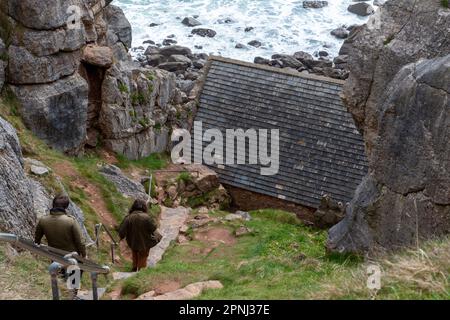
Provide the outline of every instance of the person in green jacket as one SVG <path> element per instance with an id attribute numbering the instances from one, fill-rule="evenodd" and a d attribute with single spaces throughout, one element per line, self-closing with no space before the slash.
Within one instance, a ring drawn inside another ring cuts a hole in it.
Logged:
<path id="1" fill-rule="evenodd" d="M 132 252 L 133 266 L 131 271 L 136 272 L 147 267 L 147 261 L 150 249 L 158 244 L 161 239 L 161 237 L 157 230 L 158 225 L 154 218 L 148 214 L 148 208 L 145 200 L 139 199 L 135 201 L 128 214 L 123 221 L 119 228 L 119 232 L 120 240 L 126 239 L 128 245 Z"/>
<path id="2" fill-rule="evenodd" d="M 70 252 L 77 252 L 81 257 L 86 257 L 86 250 L 80 226 L 74 217 L 67 215 L 66 211 L 70 203 L 69 197 L 63 195 L 59 195 L 53 199 L 53 207 L 50 211 L 50 214 L 41 218 L 37 225 L 35 233 L 35 244 L 41 244 L 42 238 L 45 237 L 49 246 L 62 250 Z"/>
<path id="3" fill-rule="evenodd" d="M 35 233 L 35 243 L 40 245 L 43 237 L 45 237 L 49 246 L 55 248 L 69 252 L 76 252 L 81 256 L 86 258 L 86 249 L 80 226 L 74 217 L 67 215 L 66 211 L 70 204 L 70 200 L 67 196 L 59 195 L 53 199 L 53 207 L 50 211 L 50 214 L 41 218 L 37 225 Z M 74 300 L 78 300 L 78 289 L 73 289 L 72 294 Z M 64 269 L 60 272 L 65 279 L 70 275 L 66 274 L 66 270 Z M 83 273 L 81 272 L 81 277 Z"/>

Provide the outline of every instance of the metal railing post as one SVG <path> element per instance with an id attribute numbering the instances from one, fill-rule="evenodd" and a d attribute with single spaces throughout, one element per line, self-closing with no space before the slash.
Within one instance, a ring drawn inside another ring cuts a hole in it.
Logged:
<path id="1" fill-rule="evenodd" d="M 93 300 L 98 300 L 98 289 L 97 282 L 98 276 L 96 272 L 92 272 L 91 274 L 92 286 L 92 292 Z"/>
<path id="2" fill-rule="evenodd" d="M 111 243 L 111 254 L 112 264 L 115 264 L 115 244 L 113 243 Z"/>
<path id="3" fill-rule="evenodd" d="M 100 224 L 96 224 L 95 227 L 95 239 L 96 237 L 95 243 L 97 248 L 97 252 L 99 249 L 99 237 L 100 229 L 102 225 Z"/>
<path id="4" fill-rule="evenodd" d="M 57 263 L 58 262 L 53 262 L 49 267 L 49 271 L 51 278 L 51 283 L 53 300 L 60 300 L 59 294 L 58 281 L 57 276 L 58 278 L 58 273 L 59 273 L 62 267 L 61 264 Z"/>

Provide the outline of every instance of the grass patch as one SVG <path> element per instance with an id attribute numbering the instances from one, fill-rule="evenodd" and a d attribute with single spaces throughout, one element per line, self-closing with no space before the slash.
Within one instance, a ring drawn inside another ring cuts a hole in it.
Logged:
<path id="1" fill-rule="evenodd" d="M 441 5 L 445 8 L 450 8 L 449 0 L 441 0 Z"/>
<path id="2" fill-rule="evenodd" d="M 147 99 L 144 94 L 137 92 L 138 93 L 133 93 L 131 96 L 131 101 L 133 105 L 143 105 L 147 103 Z"/>
<path id="3" fill-rule="evenodd" d="M 127 85 L 121 82 L 119 82 L 118 85 L 119 91 L 124 94 L 130 93 L 129 92 L 129 90 Z"/>
<path id="4" fill-rule="evenodd" d="M 189 183 L 193 181 L 192 175 L 189 172 L 185 171 L 183 172 L 181 172 L 176 179 L 177 182 L 179 182 L 183 181 L 185 183 Z"/>
<path id="5" fill-rule="evenodd" d="M 118 161 L 116 165 L 122 169 L 127 169 L 133 166 L 143 169 L 152 170 L 160 170 L 164 168 L 168 165 L 169 159 L 167 155 L 163 154 L 153 154 L 149 156 L 138 160 L 128 160 L 125 156 L 121 155 L 117 155 L 117 159 Z"/>

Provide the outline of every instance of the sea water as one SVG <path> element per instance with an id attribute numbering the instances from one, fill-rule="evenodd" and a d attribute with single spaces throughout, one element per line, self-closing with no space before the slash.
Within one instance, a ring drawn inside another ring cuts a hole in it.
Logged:
<path id="1" fill-rule="evenodd" d="M 255 56 L 269 57 L 276 53 L 292 54 L 301 50 L 313 54 L 325 49 L 331 56 L 336 56 L 343 41 L 334 37 L 329 33 L 335 28 L 365 23 L 367 18 L 358 16 L 347 11 L 349 4 L 354 3 L 353 0 L 328 0 L 329 6 L 318 9 L 303 9 L 303 0 L 118 0 L 113 2 L 123 9 L 133 28 L 133 47 L 145 46 L 143 42 L 149 39 L 160 45 L 169 35 L 180 45 L 189 47 L 195 52 L 203 52 L 252 62 Z M 197 20 L 202 23 L 201 28 L 209 28 L 215 30 L 218 34 L 213 38 L 204 38 L 190 34 L 193 28 L 184 26 L 181 22 L 184 17 L 198 16 Z M 259 48 L 255 48 L 246 44 L 253 40 L 259 40 L 263 45 Z M 243 49 L 235 48 L 238 43 L 244 44 L 247 48 Z M 253 27 L 253 31 L 245 32 L 246 27 Z M 151 28 L 150 24 L 158 24 Z"/>

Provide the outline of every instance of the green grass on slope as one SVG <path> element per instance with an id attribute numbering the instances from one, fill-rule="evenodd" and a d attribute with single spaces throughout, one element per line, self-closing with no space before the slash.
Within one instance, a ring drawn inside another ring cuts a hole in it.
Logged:
<path id="1" fill-rule="evenodd" d="M 12 300 L 23 299 L 36 300 L 47 299 L 51 297 L 50 278 L 47 269 L 48 265 L 44 259 L 36 258 L 29 253 L 22 253 L 18 256 L 11 256 L 6 254 L 7 249 L 5 244 L 0 244 L 0 300 Z"/>
<path id="2" fill-rule="evenodd" d="M 125 156 L 121 155 L 116 156 L 118 161 L 117 166 L 122 169 L 127 169 L 131 167 L 134 167 L 143 169 L 158 170 L 162 169 L 167 166 L 169 161 L 168 157 L 162 154 L 153 154 L 149 156 L 138 160 L 128 160 Z"/>
<path id="3" fill-rule="evenodd" d="M 220 290 L 212 290 L 203 294 L 199 299 L 394 299 L 450 299 L 449 279 L 450 269 L 450 239 L 426 243 L 421 250 L 408 250 L 396 254 L 379 257 L 376 262 L 382 269 L 382 288 L 378 293 L 367 289 L 367 266 L 374 263 L 353 256 L 327 255 L 325 251 L 326 232 L 303 226 L 291 214 L 274 210 L 262 210 L 251 213 L 254 219 L 244 224 L 253 230 L 253 234 L 238 238 L 237 243 L 231 246 L 221 245 L 208 254 L 204 249 L 209 245 L 199 241 L 193 241 L 186 245 L 173 245 L 156 268 L 143 271 L 121 283 L 124 298 L 131 298 L 152 290 L 162 284 L 175 281 L 182 287 L 194 282 L 209 280 L 220 280 L 225 287 Z M 233 231 L 242 223 L 238 222 L 228 223 L 224 225 L 220 224 L 216 227 L 225 227 Z"/>
<path id="4" fill-rule="evenodd" d="M 238 238 L 238 242 L 233 246 L 221 245 L 208 254 L 196 254 L 209 245 L 198 241 L 192 241 L 189 245 L 179 246 L 173 246 L 164 257 L 163 261 L 156 268 L 143 271 L 136 276 L 126 280 L 123 284 L 123 295 L 136 296 L 151 290 L 160 283 L 171 281 L 177 281 L 183 286 L 193 282 L 209 280 L 219 280 L 224 284 L 224 289 L 210 291 L 200 297 L 203 299 L 298 299 L 307 298 L 308 294 L 316 290 L 323 279 L 331 278 L 337 273 L 351 270 L 357 266 L 359 260 L 351 258 L 334 258 L 326 255 L 324 249 L 326 233 L 305 227 L 298 223 L 294 216 L 284 212 L 272 210 L 252 212 L 253 220 L 244 224 L 253 230 L 253 234 Z M 229 228 L 233 232 L 241 223 L 234 222 L 217 226 Z"/>

